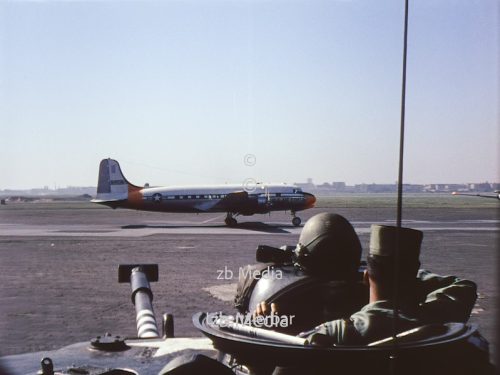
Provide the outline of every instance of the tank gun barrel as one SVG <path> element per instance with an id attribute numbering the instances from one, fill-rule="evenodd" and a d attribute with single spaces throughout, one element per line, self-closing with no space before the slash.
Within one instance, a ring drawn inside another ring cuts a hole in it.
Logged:
<path id="1" fill-rule="evenodd" d="M 129 282 L 132 290 L 131 298 L 136 310 L 136 319 L 138 338 L 145 338 L 160 337 L 157 323 L 155 317 L 152 304 L 153 296 L 149 283 L 154 282 L 158 280 L 158 264 L 143 264 L 139 265 L 119 265 L 119 283 Z"/>

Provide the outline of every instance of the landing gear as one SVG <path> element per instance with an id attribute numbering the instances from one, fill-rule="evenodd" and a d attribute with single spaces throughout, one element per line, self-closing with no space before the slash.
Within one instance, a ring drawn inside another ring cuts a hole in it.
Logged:
<path id="1" fill-rule="evenodd" d="M 230 227 L 233 227 L 237 225 L 237 221 L 233 216 L 231 213 L 228 213 L 225 219 L 225 224 Z"/>
<path id="2" fill-rule="evenodd" d="M 297 227 L 301 224 L 301 220 L 300 217 L 294 216 L 292 220 L 292 224 L 296 227 Z"/>

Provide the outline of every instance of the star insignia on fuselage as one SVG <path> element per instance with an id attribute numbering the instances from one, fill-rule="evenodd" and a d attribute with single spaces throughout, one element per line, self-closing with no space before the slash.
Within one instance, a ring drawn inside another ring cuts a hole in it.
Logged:
<path id="1" fill-rule="evenodd" d="M 152 195 L 153 202 L 160 203 L 162 199 L 162 195 L 160 193 L 156 193 Z"/>

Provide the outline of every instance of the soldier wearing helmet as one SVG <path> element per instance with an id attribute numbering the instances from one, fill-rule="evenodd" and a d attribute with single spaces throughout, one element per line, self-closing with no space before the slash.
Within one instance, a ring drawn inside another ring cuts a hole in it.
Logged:
<path id="1" fill-rule="evenodd" d="M 248 311 L 253 311 L 257 315 L 265 315 L 269 312 L 277 313 L 275 307 L 279 305 L 279 315 L 295 316 L 293 325 L 281 331 L 295 334 L 325 321 L 349 316 L 364 305 L 368 297 L 367 289 L 362 282 L 362 274 L 360 270 L 361 244 L 354 229 L 347 219 L 340 215 L 332 213 L 320 213 L 310 218 L 304 226 L 300 235 L 299 241 L 295 248 L 289 249 L 290 255 L 290 265 L 278 268 L 285 276 L 283 280 L 273 280 L 269 278 L 258 281 L 253 288 L 248 307 Z"/>
<path id="2" fill-rule="evenodd" d="M 438 324 L 448 322 L 467 322 L 476 299 L 476 285 L 472 282 L 451 276 L 441 277 L 420 269 L 419 256 L 423 233 L 417 230 L 387 226 L 372 225 L 369 254 L 367 258 L 368 265 L 363 278 L 369 289 L 369 299 L 367 304 L 349 317 L 332 320 L 318 326 L 311 331 L 300 334 L 311 343 L 318 346 L 343 345 L 376 345 L 390 340 L 393 334 L 430 324 L 434 327 Z M 417 356 L 405 363 L 403 359 L 398 362 L 398 369 L 406 373 L 492 373 L 488 366 L 478 362 L 448 361 L 438 357 L 434 363 L 420 363 Z M 318 374 L 330 374 L 333 368 L 319 363 L 306 363 L 293 367 L 277 367 L 272 375 L 313 373 Z M 368 364 L 336 361 L 332 364 L 336 371 L 347 372 L 362 368 L 364 372 L 378 367 L 372 362 Z M 470 353 L 466 347 L 456 348 L 458 357 L 463 354 L 466 359 Z"/>
<path id="3" fill-rule="evenodd" d="M 319 278 L 331 280 L 352 280 L 356 278 L 360 266 L 361 246 L 359 239 L 352 226 L 343 216 L 332 213 L 321 213 L 314 216 L 307 221 L 303 228 L 296 248 L 294 252 L 295 262 L 307 273 Z"/>

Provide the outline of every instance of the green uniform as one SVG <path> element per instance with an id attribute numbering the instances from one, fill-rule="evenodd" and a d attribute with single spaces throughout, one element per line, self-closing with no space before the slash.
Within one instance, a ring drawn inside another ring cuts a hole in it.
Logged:
<path id="1" fill-rule="evenodd" d="M 418 273 L 417 296 L 410 302 L 403 300 L 399 302 L 397 329 L 400 332 L 426 324 L 449 322 L 465 322 L 469 317 L 476 299 L 476 286 L 473 282 L 450 276 L 442 277 L 421 269 Z M 360 311 L 355 313 L 348 319 L 339 319 L 325 323 L 315 328 L 313 332 L 307 333 L 310 340 L 319 344 L 331 344 L 338 343 L 352 345 L 365 344 L 391 336 L 393 324 L 393 303 L 389 300 L 381 300 L 364 306 Z"/>
<path id="2" fill-rule="evenodd" d="M 420 303 L 419 316 L 420 321 L 424 324 L 451 322 L 466 322 L 469 318 L 477 297 L 477 288 L 475 282 L 460 279 L 454 276 L 439 276 L 428 271 L 424 270 L 420 270 L 417 276 L 419 283 L 418 289 L 421 295 L 426 296 L 422 303 Z"/>

